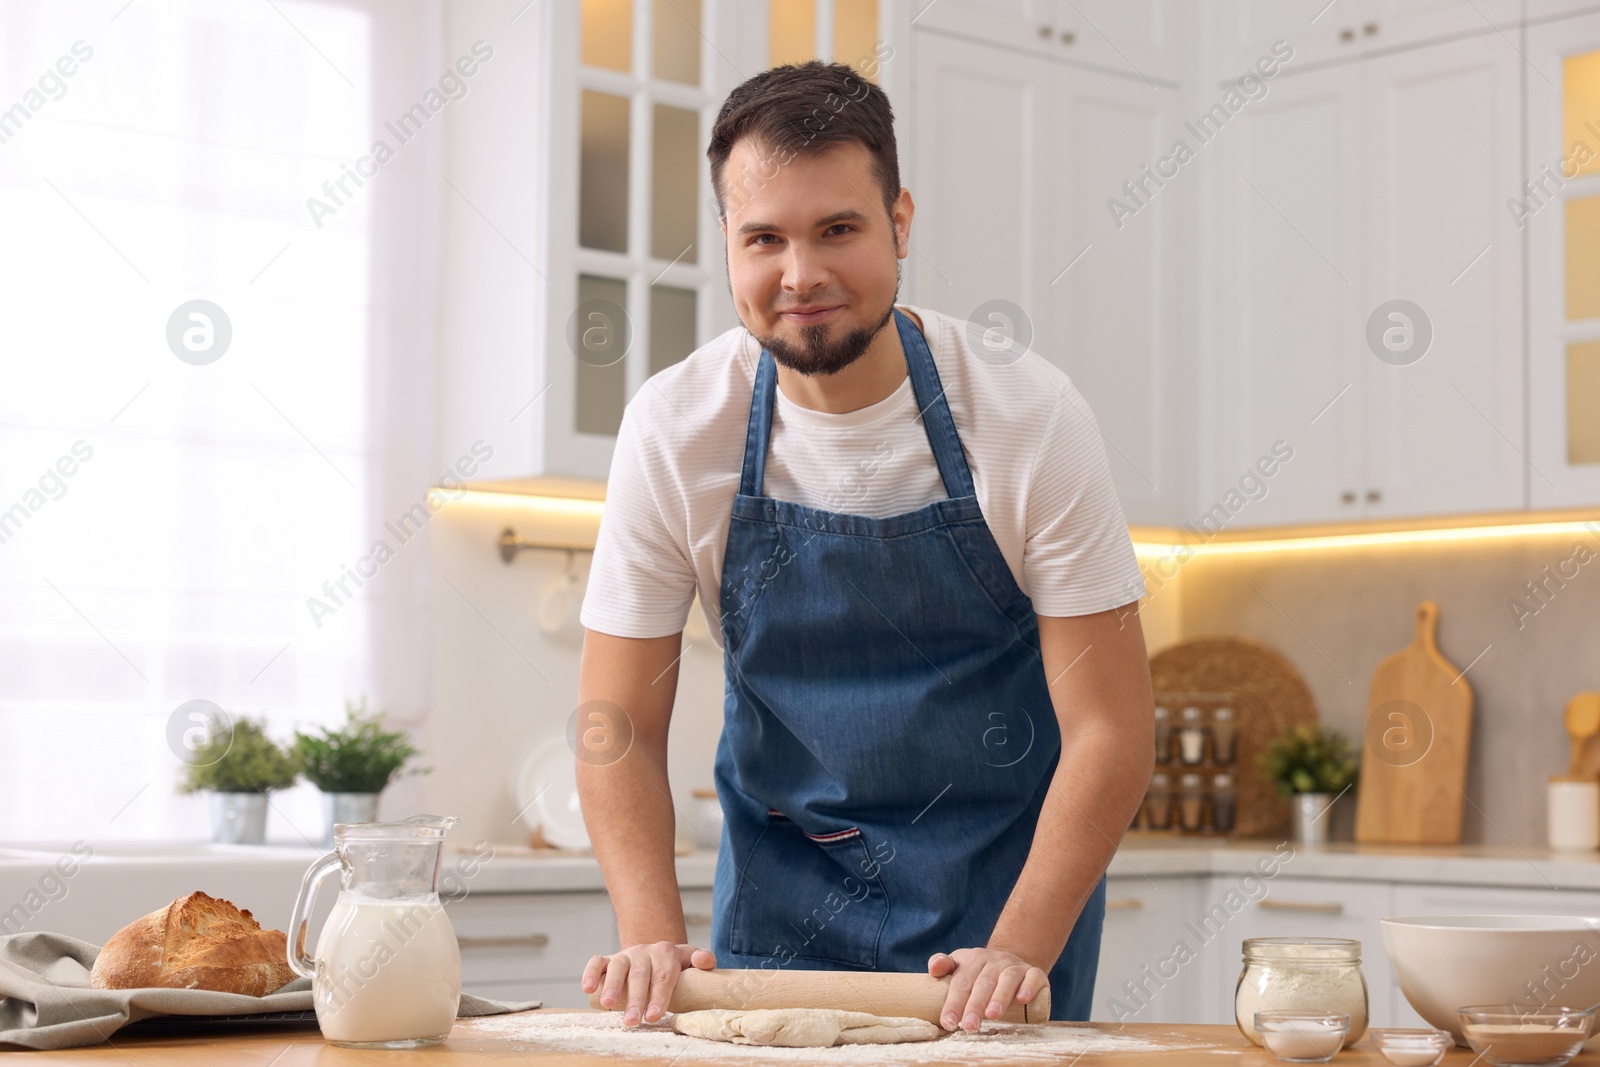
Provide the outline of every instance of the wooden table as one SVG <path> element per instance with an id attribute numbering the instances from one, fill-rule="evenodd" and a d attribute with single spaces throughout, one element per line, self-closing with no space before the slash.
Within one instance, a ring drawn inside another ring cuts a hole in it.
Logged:
<path id="1" fill-rule="evenodd" d="M 296 1067 L 371 1067 L 375 1065 L 417 1064 L 421 1067 L 469 1067 L 497 1063 L 559 1067 L 618 1063 L 640 1067 L 669 1067 L 667 1058 L 619 1058 L 532 1049 L 524 1042 L 478 1032 L 480 1020 L 459 1020 L 448 1043 L 414 1052 L 343 1049 L 326 1044 L 314 1028 L 271 1034 L 181 1038 L 121 1037 L 106 1045 L 48 1052 L 0 1052 L 0 1067 L 15 1063 L 157 1065 L 177 1067 Z M 1108 1065 L 1116 1067 L 1173 1067 L 1178 1064 L 1204 1064 L 1210 1067 L 1281 1067 L 1282 1061 L 1247 1043 L 1235 1027 L 1218 1025 L 1157 1024 L 1051 1024 L 1047 1026 L 1085 1025 L 1154 1042 L 1182 1045 L 1204 1044 L 1223 1048 L 1177 1048 L 1164 1052 L 1129 1052 L 1061 1058 L 1062 1067 Z M 1386 1067 L 1387 1063 L 1365 1038 L 1333 1059 L 1334 1067 Z M 1444 1058 L 1443 1067 L 1466 1067 L 1476 1061 L 1473 1052 L 1453 1048 Z M 1571 1062 L 1578 1065 L 1600 1065 L 1600 1053 L 1585 1052 Z M 929 1055 L 923 1062 L 931 1067 L 960 1062 Z M 821 1061 L 828 1050 L 814 1050 Z"/>

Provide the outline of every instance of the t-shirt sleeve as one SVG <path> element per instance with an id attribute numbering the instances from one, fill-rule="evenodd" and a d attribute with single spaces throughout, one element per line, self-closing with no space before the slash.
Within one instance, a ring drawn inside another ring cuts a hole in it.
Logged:
<path id="1" fill-rule="evenodd" d="M 683 630 L 695 593 L 696 581 L 683 530 L 674 532 L 662 507 L 675 514 L 683 509 L 661 493 L 670 482 L 663 470 L 652 470 L 643 442 L 648 438 L 649 408 L 636 401 L 625 409 L 612 460 L 605 502 L 580 617 L 583 627 L 619 637 L 650 638 L 673 635 Z"/>
<path id="2" fill-rule="evenodd" d="M 1035 458 L 1027 499 L 1026 536 L 1023 566 L 1035 613 L 1048 617 L 1079 616 L 1114 609 L 1143 597 L 1145 586 L 1107 461 L 1104 441 L 1092 412 L 1070 381 L 1064 381 Z"/>

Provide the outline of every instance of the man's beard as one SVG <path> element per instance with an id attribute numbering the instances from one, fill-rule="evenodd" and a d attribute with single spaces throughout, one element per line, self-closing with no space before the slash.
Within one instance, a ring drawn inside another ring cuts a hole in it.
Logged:
<path id="1" fill-rule="evenodd" d="M 897 262 L 897 282 L 895 292 L 879 320 L 872 327 L 857 327 L 830 344 L 828 340 L 829 324 L 800 327 L 801 346 L 793 345 L 777 336 L 757 339 L 779 365 L 805 376 L 830 375 L 843 370 L 861 357 L 874 339 L 891 320 L 899 290 L 900 266 Z"/>

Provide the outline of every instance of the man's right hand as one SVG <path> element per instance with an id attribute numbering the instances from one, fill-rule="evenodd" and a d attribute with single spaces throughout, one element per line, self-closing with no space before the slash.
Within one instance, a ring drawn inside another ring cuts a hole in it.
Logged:
<path id="1" fill-rule="evenodd" d="M 632 946 L 614 954 L 590 957 L 581 982 L 584 992 L 591 994 L 600 989 L 600 1005 L 610 1010 L 626 1000 L 623 1022 L 625 1027 L 657 1021 L 665 1012 L 682 970 L 691 967 L 707 970 L 715 968 L 715 956 L 710 951 L 689 945 L 662 941 L 650 944 Z"/>

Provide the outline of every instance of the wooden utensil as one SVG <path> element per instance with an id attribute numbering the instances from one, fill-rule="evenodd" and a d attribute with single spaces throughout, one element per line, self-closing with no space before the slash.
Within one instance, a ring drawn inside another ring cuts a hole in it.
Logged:
<path id="1" fill-rule="evenodd" d="M 1413 643 L 1381 661 L 1374 672 L 1370 690 L 1359 787 L 1355 837 L 1359 842 L 1454 844 L 1460 841 L 1471 728 L 1472 695 L 1469 681 L 1440 652 L 1436 643 L 1438 607 L 1425 601 L 1416 608 Z"/>
<path id="2" fill-rule="evenodd" d="M 951 978 L 934 978 L 926 973 L 719 968 L 707 971 L 690 968 L 682 971 L 667 1008 L 674 1012 L 711 1009 L 826 1008 L 923 1019 L 938 1024 Z M 1000 1021 L 1013 1022 L 1041 1022 L 1049 1019 L 1051 993 L 1047 984 L 1028 1005 L 1012 1004 Z M 598 992 L 589 996 L 590 1006 L 600 1008 Z"/>
<path id="3" fill-rule="evenodd" d="M 1587 750 L 1591 739 L 1600 732 L 1600 693 L 1585 692 L 1575 695 L 1568 703 L 1565 710 L 1565 725 L 1572 742 L 1572 749 L 1568 774 L 1574 776 L 1592 774 L 1593 770 L 1585 767 Z"/>

